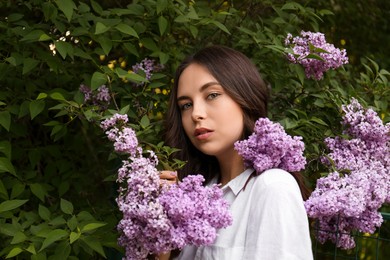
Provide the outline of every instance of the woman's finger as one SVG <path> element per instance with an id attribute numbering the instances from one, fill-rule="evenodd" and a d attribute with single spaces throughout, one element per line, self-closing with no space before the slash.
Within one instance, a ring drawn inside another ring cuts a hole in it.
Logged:
<path id="1" fill-rule="evenodd" d="M 177 172 L 173 171 L 161 171 L 160 174 L 160 179 L 171 181 L 176 181 L 177 177 Z"/>

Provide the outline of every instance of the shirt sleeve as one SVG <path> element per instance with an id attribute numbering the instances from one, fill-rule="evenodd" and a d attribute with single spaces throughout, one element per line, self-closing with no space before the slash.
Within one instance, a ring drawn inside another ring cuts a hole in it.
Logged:
<path id="1" fill-rule="evenodd" d="M 259 180 L 255 180 L 251 200 L 252 204 L 250 210 L 246 234 L 246 247 L 244 259 L 290 259 L 309 260 L 313 259 L 307 214 L 304 208 L 303 202 L 298 185 L 292 175 L 282 170 L 274 169 L 261 173 L 265 176 L 258 176 Z"/>

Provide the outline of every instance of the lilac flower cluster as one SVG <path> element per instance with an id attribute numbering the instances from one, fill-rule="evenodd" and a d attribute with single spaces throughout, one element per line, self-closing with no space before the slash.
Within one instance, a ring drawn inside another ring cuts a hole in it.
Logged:
<path id="1" fill-rule="evenodd" d="M 137 63 L 134 65 L 132 67 L 133 72 L 136 73 L 140 70 L 144 71 L 145 75 L 145 79 L 148 81 L 150 80 L 152 76 L 154 71 L 158 71 L 162 69 L 163 68 L 162 65 L 155 65 L 155 61 L 151 59 L 145 58 L 139 63 Z M 143 84 L 139 84 L 136 86 L 138 86 Z"/>
<path id="2" fill-rule="evenodd" d="M 96 91 L 94 91 L 89 87 L 81 83 L 80 88 L 79 87 L 80 92 L 84 94 L 84 103 L 90 103 L 101 108 L 101 110 L 106 110 L 109 104 L 110 104 L 111 98 L 109 90 L 105 85 L 100 86 Z"/>
<path id="3" fill-rule="evenodd" d="M 294 37 L 290 34 L 288 34 L 285 40 L 285 45 L 291 47 L 292 47 L 293 54 L 289 53 L 287 57 L 290 62 L 301 64 L 305 69 L 305 73 L 308 78 L 312 77 L 317 80 L 322 79 L 323 73 L 331 69 L 335 69 L 343 65 L 348 63 L 348 58 L 345 50 L 341 50 L 337 48 L 332 44 L 327 43 L 324 35 L 325 34 L 301 31 L 301 36 Z M 322 60 L 308 57 L 311 53 L 321 57 Z"/>
<path id="4" fill-rule="evenodd" d="M 202 175 L 193 175 L 185 178 L 181 183 L 174 185 L 160 196 L 160 201 L 167 213 L 169 219 L 173 220 L 172 236 L 174 239 L 173 243 L 175 248 L 183 248 L 186 244 L 190 244 L 198 246 L 212 244 L 216 237 L 216 230 L 232 224 L 232 218 L 228 211 L 228 205 L 226 201 L 220 199 L 223 194 L 216 184 L 206 189 L 202 186 L 204 179 Z"/>
<path id="5" fill-rule="evenodd" d="M 275 123 L 266 118 L 261 118 L 256 121 L 254 130 L 252 134 L 248 139 L 241 141 L 237 141 L 235 144 L 235 148 L 241 156 L 242 156 L 247 167 L 253 167 L 259 174 L 265 170 L 273 168 L 280 168 L 290 172 L 296 172 L 305 168 L 306 160 L 303 154 L 304 148 L 304 144 L 301 137 L 296 136 L 292 137 L 287 134 L 279 123 Z"/>
<path id="6" fill-rule="evenodd" d="M 354 230 L 374 234 L 376 227 L 380 226 L 383 220 L 381 215 L 378 211 L 382 204 L 390 202 L 390 123 L 385 125 L 373 109 L 364 109 L 356 99 L 352 99 L 350 104 L 342 107 L 345 114 L 342 123 L 345 128 L 343 134 L 349 136 L 348 140 L 340 137 L 326 139 L 325 142 L 331 152 L 322 161 L 332 168 L 332 161 L 335 168 L 328 176 L 318 179 L 316 187 L 310 197 L 305 203 L 305 207 L 309 216 L 318 220 L 319 226 L 318 240 L 323 243 L 328 240 L 333 241 L 339 248 L 348 249 L 355 247 L 355 243 L 351 234 Z"/>
<path id="7" fill-rule="evenodd" d="M 203 245 L 212 243 L 216 236 L 216 229 L 226 227 L 233 222 L 229 212 L 227 203 L 222 197 L 222 192 L 218 186 L 206 187 L 201 186 L 204 180 L 202 176 L 189 176 L 180 183 L 169 186 L 160 183 L 159 173 L 156 168 L 158 160 L 155 154 L 149 150 L 149 157 L 145 157 L 136 137 L 135 131 L 126 126 L 128 119 L 126 115 L 115 114 L 114 116 L 101 122 L 101 127 L 105 132 L 110 140 L 114 142 L 115 151 L 129 155 L 128 159 L 124 160 L 122 166 L 118 171 L 118 181 L 121 185 L 117 201 L 118 206 L 123 215 L 118 225 L 118 229 L 121 233 L 118 243 L 125 248 L 126 254 L 125 259 L 145 259 L 151 254 L 157 254 L 178 248 L 183 248 L 186 244 Z"/>

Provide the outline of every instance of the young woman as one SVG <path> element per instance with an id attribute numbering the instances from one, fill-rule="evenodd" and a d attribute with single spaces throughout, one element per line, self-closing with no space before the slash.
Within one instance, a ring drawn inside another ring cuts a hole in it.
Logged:
<path id="1" fill-rule="evenodd" d="M 190 260 L 195 259 L 251 259 L 268 259 L 272 260 L 295 259 L 299 260 L 312 259 L 312 255 L 308 221 L 299 185 L 292 174 L 280 169 L 272 169 L 256 174 L 253 169 L 246 169 L 241 157 L 234 148 L 234 142 L 247 138 L 252 132 L 256 120 L 267 115 L 267 106 L 269 91 L 256 68 L 246 56 L 239 52 L 223 46 L 212 46 L 203 49 L 185 60 L 178 68 L 171 95 L 169 109 L 166 121 L 167 127 L 166 140 L 168 145 L 182 149 L 174 156 L 188 163 L 178 173 L 180 179 L 190 174 L 203 174 L 207 184 L 220 183 L 224 193 L 224 198 L 229 202 L 234 224 L 220 231 L 213 245 L 200 247 L 188 246 L 181 251 L 178 259 Z M 169 172 L 163 172 L 162 178 L 173 179 Z"/>

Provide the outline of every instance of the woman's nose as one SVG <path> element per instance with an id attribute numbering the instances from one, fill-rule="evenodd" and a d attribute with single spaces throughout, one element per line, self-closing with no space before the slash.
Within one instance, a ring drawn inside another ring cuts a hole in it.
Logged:
<path id="1" fill-rule="evenodd" d="M 194 121 L 198 121 L 203 120 L 206 118 L 206 112 L 204 106 L 203 106 L 200 104 L 193 104 L 192 116 L 192 120 Z"/>

